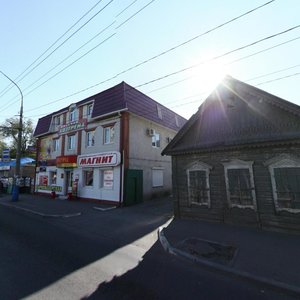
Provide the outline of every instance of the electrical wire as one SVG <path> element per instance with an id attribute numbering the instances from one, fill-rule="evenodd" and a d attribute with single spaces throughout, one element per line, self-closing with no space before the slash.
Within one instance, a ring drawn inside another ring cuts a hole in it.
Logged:
<path id="1" fill-rule="evenodd" d="M 257 86 L 269 83 L 273 81 L 277 81 L 292 77 L 300 75 L 300 71 L 299 73 L 296 73 L 281 77 L 271 80 L 263 82 L 254 85 L 252 86 Z M 167 102 L 166 104 L 158 104 L 165 106 L 169 103 L 179 102 L 180 101 L 188 99 L 193 97 L 197 97 L 209 93 L 209 91 L 205 91 L 198 94 L 193 95 L 178 99 L 174 101 Z M 197 99 L 197 100 L 189 102 L 182 103 L 174 106 L 169 107 L 169 109 L 171 109 L 185 105 L 187 105 L 195 103 L 200 101 L 202 100 Z M 27 118 L 42 117 L 49 115 L 47 114 L 38 114 L 36 115 L 32 115 L 27 117 Z M 155 111 L 150 112 L 153 114 L 154 112 Z M 247 82 L 246 80 L 245 82 Z"/>
<path id="2" fill-rule="evenodd" d="M 116 33 L 114 33 L 105 40 L 102 42 L 98 44 L 87 52 L 85 53 L 74 61 L 59 71 L 43 82 L 36 87 L 31 90 L 27 93 L 24 95 L 26 96 L 30 94 L 37 89 L 64 71 L 77 62 L 88 54 L 95 50 L 97 48 L 109 39 L 113 37 Z M 131 19 L 155 1 L 156 0 L 152 0 L 135 13 L 129 17 L 126 21 L 126 22 L 121 23 L 117 28 L 119 28 L 124 25 L 127 21 Z M 16 96 L 15 96 L 8 102 L 8 106 L 10 104 L 13 99 L 15 99 Z M 39 80 L 42 78 L 40 78 L 32 84 L 29 86 L 31 86 Z M 46 73 L 48 73 L 54 69 L 55 67 L 48 72 Z M 111 2 L 113 1 L 115 0 L 111 0 Z M 44 77 L 45 73 L 44 75 L 41 77 Z M 61 63 L 57 64 L 60 65 L 60 64 Z M 26 90 L 28 88 L 27 86 Z"/>
<path id="3" fill-rule="evenodd" d="M 99 4 L 104 0 L 100 0 L 95 4 L 81 17 L 66 31 L 53 43 L 39 56 L 20 74 L 14 79 L 16 81 L 32 66 L 44 55 L 55 45 L 56 45 L 58 41 L 59 41 L 69 32 L 87 15 Z M 0 93 L 0 97 L 3 96 L 3 92 L 9 87 L 7 87 Z"/>
<path id="4" fill-rule="evenodd" d="M 134 86 L 134 88 L 139 88 L 175 75 L 181 73 L 199 66 L 200 65 L 219 59 L 228 55 L 235 52 L 245 49 L 262 42 L 281 35 L 287 33 L 300 27 L 300 25 L 298 25 L 266 37 L 253 42 L 226 52 L 222 54 L 201 62 L 185 68 L 176 71 L 157 78 L 143 83 L 138 85 Z M 70 97 L 81 93 L 95 87 L 112 80 L 113 79 L 117 77 L 119 73 L 118 74 L 113 76 L 98 83 L 64 97 L 57 100 L 52 101 L 44 105 L 35 108 L 28 111 L 30 111 L 35 110 L 40 108 L 60 101 Z"/>
<path id="5" fill-rule="evenodd" d="M 244 13 L 225 22 L 208 30 L 207 31 L 196 36 L 179 44 L 160 53 L 146 60 L 117 74 L 111 79 L 113 79 L 119 76 L 120 75 L 125 73 L 144 64 L 153 60 L 174 50 L 195 40 L 220 28 L 249 14 L 274 2 L 276 0 L 271 0 Z M 151 1 L 141 9 L 133 15 L 130 17 L 124 22 L 121 25 L 128 21 L 128 20 L 134 16 L 153 2 L 155 0 Z M 133 1 L 130 5 L 127 6 L 124 10 L 119 13 L 120 14 L 129 7 L 137 1 Z M 119 25 L 117 28 L 121 27 Z"/>

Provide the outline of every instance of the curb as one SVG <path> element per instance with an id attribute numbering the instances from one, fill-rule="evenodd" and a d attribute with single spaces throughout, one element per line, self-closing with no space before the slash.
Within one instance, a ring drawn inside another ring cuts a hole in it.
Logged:
<path id="1" fill-rule="evenodd" d="M 166 252 L 173 255 L 180 256 L 193 261 L 207 268 L 211 269 L 240 278 L 256 283 L 258 283 L 280 291 L 286 292 L 294 296 L 300 296 L 300 288 L 296 286 L 291 285 L 278 281 L 259 276 L 254 275 L 250 273 L 243 271 L 236 270 L 232 268 L 217 264 L 194 256 L 178 249 L 170 244 L 166 237 L 165 238 L 164 229 L 166 227 L 159 227 L 158 232 L 158 237 L 162 246 Z"/>
<path id="2" fill-rule="evenodd" d="M 11 207 L 16 209 L 25 211 L 26 212 L 30 212 L 30 213 L 38 215 L 43 217 L 58 218 L 58 217 L 63 218 L 67 218 L 72 217 L 79 216 L 83 213 L 79 212 L 80 213 L 67 214 L 45 214 L 40 212 L 25 208 L 15 205 L 3 203 L 0 203 L 0 205 L 6 206 L 7 207 Z"/>
<path id="3" fill-rule="evenodd" d="M 96 210 L 105 211 L 111 210 L 116 208 L 118 207 L 114 206 L 112 207 L 103 208 L 99 207 L 92 207 Z"/>

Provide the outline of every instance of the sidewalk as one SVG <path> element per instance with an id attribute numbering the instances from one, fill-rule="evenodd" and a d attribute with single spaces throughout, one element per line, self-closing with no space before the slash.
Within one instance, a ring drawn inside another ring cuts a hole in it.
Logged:
<path id="1" fill-rule="evenodd" d="M 300 298 L 300 235 L 265 231 L 257 229 L 223 224 L 192 220 L 170 219 L 169 226 L 159 229 L 159 238 L 162 245 L 167 252 L 193 261 L 200 266 L 257 283 L 273 288 L 279 289 L 287 293 L 295 295 Z M 77 217 L 91 210 L 110 210 L 113 206 L 87 202 L 73 201 L 58 198 L 52 199 L 50 197 L 20 193 L 18 202 L 11 202 L 11 195 L 0 195 L 0 205 L 8 206 L 44 217 Z M 156 200 L 148 201 L 121 211 L 119 217 L 122 218 L 124 212 L 149 214 L 150 218 L 160 215 L 164 215 L 169 219 L 172 215 L 171 199 L 164 201 Z"/>
<path id="2" fill-rule="evenodd" d="M 190 259 L 203 266 L 212 269 L 234 276 L 259 283 L 263 285 L 282 290 L 300 297 L 300 236 L 284 233 L 263 231 L 255 228 L 240 227 L 231 225 L 212 223 L 202 221 L 174 219 L 169 226 L 160 230 L 159 234 L 160 240 L 165 250 L 173 254 Z"/>
<path id="3" fill-rule="evenodd" d="M 57 198 L 53 199 L 49 196 L 44 196 L 29 194 L 19 194 L 19 201 L 12 201 L 12 196 L 7 194 L 2 194 L 0 197 L 0 205 L 8 206 L 17 209 L 29 212 L 44 217 L 73 217 L 81 215 L 84 211 L 92 209 L 109 209 L 113 207 L 110 205 L 105 205 L 89 202 L 82 202 L 74 200 L 70 200 Z"/>

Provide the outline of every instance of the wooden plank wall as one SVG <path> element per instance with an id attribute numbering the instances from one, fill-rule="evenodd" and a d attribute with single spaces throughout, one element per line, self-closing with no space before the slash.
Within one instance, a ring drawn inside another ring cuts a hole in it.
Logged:
<path id="1" fill-rule="evenodd" d="M 287 212 L 286 211 L 276 212 L 274 202 L 272 190 L 270 174 L 268 168 L 264 163 L 271 158 L 284 153 L 300 157 L 300 147 L 277 147 L 275 148 L 259 148 L 240 151 L 227 151 L 175 156 L 172 157 L 173 179 L 174 207 L 175 216 L 185 218 L 190 218 L 218 222 L 222 222 L 234 224 L 240 224 L 248 226 L 254 226 L 267 229 L 300 232 L 300 214 Z M 257 206 L 257 210 L 240 208 L 230 208 L 227 201 L 223 162 L 227 161 L 233 159 L 238 159 L 246 161 L 253 161 L 253 170 L 256 196 Z M 210 188 L 211 206 L 210 208 L 194 205 L 190 205 L 188 201 L 187 175 L 186 170 L 190 164 L 199 161 L 203 162 L 211 166 L 210 177 Z"/>

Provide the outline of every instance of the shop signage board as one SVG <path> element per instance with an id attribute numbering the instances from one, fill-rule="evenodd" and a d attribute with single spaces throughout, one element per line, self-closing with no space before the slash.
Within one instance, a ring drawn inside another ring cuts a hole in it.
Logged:
<path id="1" fill-rule="evenodd" d="M 56 159 L 56 166 L 62 168 L 73 167 L 77 167 L 77 155 L 70 155 L 66 156 L 58 156 Z"/>
<path id="2" fill-rule="evenodd" d="M 2 162 L 9 162 L 10 160 L 10 150 L 8 149 L 3 149 L 2 154 Z"/>
<path id="3" fill-rule="evenodd" d="M 78 167 L 102 167 L 115 166 L 119 165 L 121 160 L 120 157 L 120 152 L 114 151 L 110 152 L 105 152 L 94 154 L 86 155 L 82 155 L 78 156 L 78 158 L 77 163 Z"/>
<path id="4" fill-rule="evenodd" d="M 87 124 L 87 120 L 85 119 L 81 119 L 83 120 L 80 120 L 68 123 L 69 124 L 62 125 L 59 127 L 58 134 L 61 135 L 69 133 L 74 132 L 81 130 L 86 129 Z"/>

